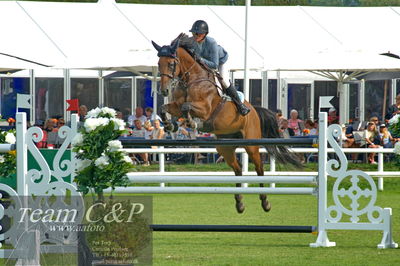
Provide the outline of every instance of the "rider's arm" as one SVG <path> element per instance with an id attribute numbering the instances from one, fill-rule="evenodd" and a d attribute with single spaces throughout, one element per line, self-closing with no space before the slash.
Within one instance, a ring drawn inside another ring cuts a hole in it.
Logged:
<path id="1" fill-rule="evenodd" d="M 203 48 L 206 50 L 205 56 L 206 54 L 207 58 L 206 58 L 202 56 L 201 59 L 207 66 L 213 69 L 218 69 L 219 63 L 219 49 L 218 44 L 213 40 L 211 40 L 203 44 L 207 46 Z"/>

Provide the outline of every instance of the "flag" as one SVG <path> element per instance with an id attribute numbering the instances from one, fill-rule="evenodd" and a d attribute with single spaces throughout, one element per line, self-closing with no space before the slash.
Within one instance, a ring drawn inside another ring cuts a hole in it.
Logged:
<path id="1" fill-rule="evenodd" d="M 29 94 L 17 94 L 17 109 L 20 108 L 25 108 L 30 109 L 31 107 L 31 95 Z"/>
<path id="2" fill-rule="evenodd" d="M 319 108 L 321 111 L 321 108 L 331 108 L 334 106 L 329 102 L 335 97 L 333 96 L 321 96 L 319 99 Z"/>
<path id="3" fill-rule="evenodd" d="M 79 111 L 79 100 L 77 99 L 69 99 L 71 100 L 67 100 L 65 101 L 69 104 L 69 108 L 68 106 L 67 111 Z"/>

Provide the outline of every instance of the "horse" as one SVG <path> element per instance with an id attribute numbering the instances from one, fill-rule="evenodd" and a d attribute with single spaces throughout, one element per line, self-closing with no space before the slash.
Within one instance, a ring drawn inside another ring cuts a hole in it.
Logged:
<path id="1" fill-rule="evenodd" d="M 167 118 L 167 113 L 175 117 L 185 117 L 192 127 L 197 126 L 198 131 L 213 133 L 218 139 L 225 138 L 242 138 L 247 139 L 280 138 L 276 115 L 270 110 L 260 107 L 255 107 L 245 100 L 245 105 L 250 108 L 250 112 L 245 116 L 241 116 L 237 111 L 235 104 L 219 94 L 214 73 L 198 60 L 193 52 L 193 41 L 186 34 L 181 34 L 169 45 L 160 46 L 152 41 L 153 46 L 158 52 L 159 59 L 158 64 L 160 75 L 160 90 L 163 96 L 172 96 L 172 102 L 161 106 L 161 117 L 165 126 L 171 129 L 171 122 Z M 242 176 L 242 169 L 235 153 L 237 146 L 216 146 L 218 153 L 223 156 L 224 160 L 233 169 L 235 176 Z M 266 146 L 267 152 L 274 157 L 278 163 L 288 163 L 300 167 L 297 157 L 290 153 L 286 147 L 280 146 Z M 259 150 L 259 146 L 243 146 L 246 152 L 255 166 L 255 170 L 258 176 L 264 176 L 263 164 Z M 237 213 L 243 213 L 245 209 L 242 195 L 236 193 L 234 196 Z M 267 199 L 267 195 L 261 193 L 260 197 L 262 209 L 267 213 L 271 208 L 271 204 Z M 235 187 L 240 187 L 241 183 L 237 183 Z M 259 184 L 261 188 L 265 184 Z"/>

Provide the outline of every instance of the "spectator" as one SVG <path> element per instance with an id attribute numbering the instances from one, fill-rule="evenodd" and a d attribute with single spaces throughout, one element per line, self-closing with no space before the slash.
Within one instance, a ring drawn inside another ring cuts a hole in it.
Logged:
<path id="1" fill-rule="evenodd" d="M 153 113 L 153 108 L 149 107 L 145 108 L 145 113 L 147 120 L 150 120 L 152 122 L 157 119 L 161 121 L 163 120 L 157 115 L 158 114 Z"/>
<path id="2" fill-rule="evenodd" d="M 55 145 L 57 148 L 61 146 L 65 140 L 65 138 L 61 138 L 58 133 L 56 135 Z M 57 122 L 57 127 L 53 130 L 56 132 L 58 132 L 58 131 L 61 127 L 65 125 L 65 120 L 63 118 L 59 118 Z"/>
<path id="3" fill-rule="evenodd" d="M 185 119 L 181 118 L 180 117 L 177 122 L 179 126 L 175 134 L 175 139 L 178 140 L 182 140 L 191 139 L 191 137 Z M 174 162 L 178 162 L 185 163 L 191 162 L 192 155 L 187 153 L 178 153 L 171 155 Z M 182 148 L 186 146 L 181 146 Z"/>
<path id="4" fill-rule="evenodd" d="M 282 110 L 278 109 L 277 109 L 276 113 L 276 117 L 278 124 L 279 126 L 281 121 L 283 119 L 284 119 L 282 112 Z"/>
<path id="5" fill-rule="evenodd" d="M 49 138 L 49 134 L 53 132 L 54 132 L 55 124 L 55 123 L 54 119 L 47 119 L 45 122 L 45 123 L 42 130 L 43 134 L 43 137 L 41 141 L 36 143 L 36 146 L 39 148 L 48 148 L 48 147 L 52 148 L 54 147 L 54 142 L 50 140 Z M 49 142 L 53 142 L 53 143 L 49 144 Z"/>
<path id="6" fill-rule="evenodd" d="M 290 138 L 291 136 L 295 136 L 293 129 L 288 127 L 289 123 L 287 119 L 282 119 L 281 122 L 279 132 L 282 138 Z"/>
<path id="7" fill-rule="evenodd" d="M 369 121 L 370 122 L 371 122 L 375 123 L 377 131 L 378 131 L 379 125 L 379 120 L 377 116 L 372 116 Z"/>
<path id="8" fill-rule="evenodd" d="M 134 137 L 141 138 L 145 138 L 146 130 L 143 126 L 142 128 L 142 124 L 140 120 L 136 119 L 134 122 L 135 127 L 132 131 L 132 136 Z M 143 164 L 145 166 L 149 166 L 150 164 L 148 158 L 148 153 L 139 153 L 141 154 L 137 154 L 142 158 Z"/>
<path id="9" fill-rule="evenodd" d="M 400 114 L 400 95 L 399 93 L 396 97 L 395 102 L 396 103 L 388 107 L 385 117 L 387 123 L 393 116 L 397 115 L 395 114 Z"/>
<path id="10" fill-rule="evenodd" d="M 81 105 L 79 108 L 79 109 L 78 113 L 80 122 L 84 122 L 85 120 L 86 114 L 87 116 L 88 109 L 86 105 Z"/>
<path id="11" fill-rule="evenodd" d="M 59 118 L 57 122 L 57 127 L 58 129 L 65 125 L 65 120 L 63 118 Z"/>
<path id="12" fill-rule="evenodd" d="M 151 139 L 163 139 L 165 137 L 165 133 L 163 128 L 161 128 L 160 120 L 156 119 L 153 123 L 154 128 L 151 135 Z"/>
<path id="13" fill-rule="evenodd" d="M 298 114 L 297 110 L 293 109 L 290 112 L 290 118 L 288 121 L 288 127 L 292 129 L 294 132 L 295 136 L 300 136 L 302 131 L 304 128 L 304 122 L 298 118 Z"/>
<path id="14" fill-rule="evenodd" d="M 303 131 L 304 135 L 307 136 L 311 136 L 318 135 L 317 129 L 315 128 L 314 123 L 312 120 L 308 119 L 305 122 L 305 129 Z"/>
<path id="15" fill-rule="evenodd" d="M 137 120 L 134 120 L 134 126 L 135 126 L 132 130 L 132 137 L 142 138 L 146 137 L 145 136 L 146 129 L 142 127 L 142 124 L 140 120 L 139 119 L 135 119 Z"/>
<path id="16" fill-rule="evenodd" d="M 367 128 L 364 132 L 363 138 L 363 142 L 365 143 L 364 147 L 371 148 L 380 148 L 380 144 L 379 146 L 380 141 L 376 130 L 376 126 L 374 122 L 368 122 L 367 127 Z M 377 164 L 375 161 L 375 153 L 372 153 L 368 154 L 368 159 L 369 163 L 373 164 Z"/>
<path id="17" fill-rule="evenodd" d="M 180 122 L 178 119 L 179 126 L 178 129 L 176 133 L 176 139 L 181 140 L 186 139 L 190 139 L 190 135 L 185 121 L 183 118 Z"/>
<path id="18" fill-rule="evenodd" d="M 318 133 L 319 129 L 319 123 L 318 119 L 315 119 L 314 122 L 314 127 L 317 131 Z"/>
<path id="19" fill-rule="evenodd" d="M 345 148 L 354 148 L 359 147 L 359 144 L 356 143 L 354 135 L 354 129 L 352 125 L 342 125 L 342 147 Z M 352 158 L 353 162 L 357 161 L 359 154 L 353 153 L 351 155 L 351 160 Z"/>
<path id="20" fill-rule="evenodd" d="M 152 132 L 154 128 L 153 128 L 151 123 L 150 121 L 146 121 L 143 126 L 146 131 L 145 130 L 144 138 L 147 139 L 151 139 Z"/>
<path id="21" fill-rule="evenodd" d="M 161 128 L 160 120 L 157 119 L 153 121 L 153 129 L 150 136 L 151 139 L 164 139 L 165 137 L 165 133 L 162 127 Z M 152 146 L 153 149 L 157 148 L 157 146 Z M 154 156 L 153 157 L 154 159 Z"/>
<path id="22" fill-rule="evenodd" d="M 339 124 L 339 116 L 337 114 L 337 110 L 334 108 L 330 108 L 328 112 L 328 125 L 335 124 Z"/>
<path id="23" fill-rule="evenodd" d="M 354 130 L 352 126 L 352 125 L 345 126 L 347 125 L 342 125 L 342 129 L 344 129 L 343 134 L 343 139 L 342 137 L 343 142 L 343 146 L 344 148 L 348 148 L 355 147 L 355 140 L 353 132 Z"/>
<path id="24" fill-rule="evenodd" d="M 379 132 L 380 144 L 381 145 L 385 148 L 392 148 L 394 147 L 393 143 L 397 140 L 394 138 L 393 138 L 391 134 L 388 130 L 385 124 L 381 124 L 379 128 Z"/>
<path id="25" fill-rule="evenodd" d="M 123 117 L 123 113 L 120 111 L 116 111 L 116 118 L 123 120 L 124 120 Z"/>
<path id="26" fill-rule="evenodd" d="M 134 126 L 134 120 L 138 119 L 139 120 L 141 121 L 142 125 L 147 121 L 146 115 L 145 117 L 143 114 L 143 108 L 141 107 L 137 107 L 135 110 L 135 114 L 128 117 L 128 123 L 130 127 Z"/>

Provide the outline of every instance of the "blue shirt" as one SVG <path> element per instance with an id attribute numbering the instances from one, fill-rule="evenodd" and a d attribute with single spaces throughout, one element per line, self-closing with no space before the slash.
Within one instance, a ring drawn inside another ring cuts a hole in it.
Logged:
<path id="1" fill-rule="evenodd" d="M 224 48 L 217 44 L 217 43 L 213 38 L 206 36 L 203 42 L 199 43 L 195 42 L 195 52 L 197 56 L 201 57 L 201 60 L 209 67 L 213 69 L 218 69 L 218 66 L 223 64 L 227 61 L 228 57 L 228 53 L 224 50 Z"/>

